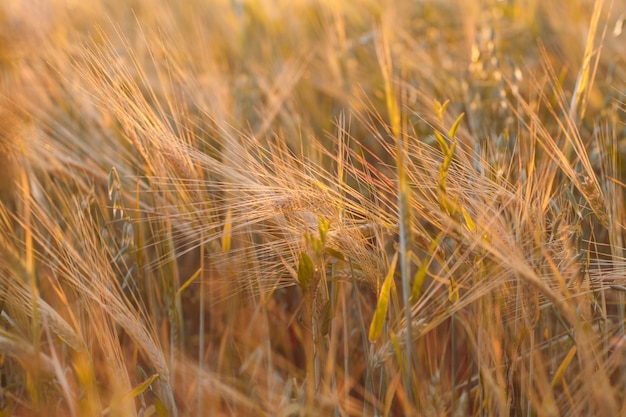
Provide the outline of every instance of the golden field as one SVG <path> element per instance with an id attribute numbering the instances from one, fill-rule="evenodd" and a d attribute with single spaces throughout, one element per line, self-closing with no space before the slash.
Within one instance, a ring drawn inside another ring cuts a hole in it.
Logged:
<path id="1" fill-rule="evenodd" d="M 0 4 L 0 416 L 626 416 L 626 253 L 625 249 L 626 63 L 626 1 L 446 0 L 436 1 L 228 0 L 3 0 Z"/>

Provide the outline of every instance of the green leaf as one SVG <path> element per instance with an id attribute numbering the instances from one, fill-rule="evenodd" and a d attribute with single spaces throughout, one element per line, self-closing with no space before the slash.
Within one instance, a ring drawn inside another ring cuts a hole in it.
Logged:
<path id="1" fill-rule="evenodd" d="M 461 113 L 456 120 L 450 129 L 448 133 L 448 137 L 452 140 L 455 137 L 456 133 L 457 130 L 464 116 L 464 113 Z"/>
<path id="2" fill-rule="evenodd" d="M 428 249 L 428 252 L 430 255 L 428 260 L 425 259 L 420 266 L 420 267 L 415 275 L 412 287 L 411 301 L 416 302 L 421 294 L 422 289 L 425 279 L 428 267 L 431 261 L 435 254 L 436 249 L 441 239 L 445 233 L 441 232 L 436 239 L 431 242 Z"/>
<path id="3" fill-rule="evenodd" d="M 188 280 L 183 283 L 177 291 L 176 295 L 177 297 L 187 288 L 195 281 L 202 271 L 202 268 L 199 268 Z"/>
<path id="4" fill-rule="evenodd" d="M 135 387 L 129 392 L 124 396 L 127 398 L 134 398 L 144 393 L 151 386 L 153 382 L 159 378 L 159 374 L 155 374 L 150 377 Z"/>
<path id="5" fill-rule="evenodd" d="M 437 130 L 434 130 L 434 135 L 440 147 L 443 154 L 446 155 L 449 153 L 449 149 L 445 139 Z"/>
<path id="6" fill-rule="evenodd" d="M 562 379 L 564 374 L 575 355 L 577 350 L 576 344 L 569 350 L 569 351 L 563 361 L 560 365 L 555 373 L 551 382 L 551 387 L 554 388 L 560 383 Z"/>
<path id="7" fill-rule="evenodd" d="M 445 172 L 447 172 L 449 168 L 451 162 L 454 156 L 454 154 L 456 146 L 456 142 L 453 142 L 450 147 L 447 154 L 445 156 L 441 169 Z"/>
<path id="8" fill-rule="evenodd" d="M 448 298 L 450 302 L 455 303 L 459 300 L 459 290 L 458 285 L 454 279 L 454 278 L 450 277 L 450 285 L 448 288 Z"/>
<path id="9" fill-rule="evenodd" d="M 305 235 L 305 239 L 309 247 L 313 249 L 314 253 L 318 256 L 321 256 L 323 253 L 324 244 L 318 237 L 311 233 L 306 233 Z"/>
<path id="10" fill-rule="evenodd" d="M 464 207 L 461 207 L 461 209 L 466 226 L 468 230 L 472 233 L 476 233 L 477 229 L 477 228 L 474 222 L 471 218 L 471 217 L 467 212 Z"/>
<path id="11" fill-rule="evenodd" d="M 393 331 L 390 331 L 390 337 L 395 355 L 402 374 L 406 374 L 407 370 L 405 365 L 404 354 L 404 350 L 400 346 L 397 336 Z"/>
<path id="12" fill-rule="evenodd" d="M 389 300 L 389 296 L 391 288 L 394 284 L 394 278 L 395 268 L 398 256 L 397 251 L 393 259 L 388 273 L 383 283 L 378 300 L 376 309 L 370 327 L 368 336 L 370 341 L 374 342 L 380 337 L 386 317 Z"/>
<path id="13" fill-rule="evenodd" d="M 416 302 L 421 294 L 422 287 L 425 280 L 426 275 L 429 262 L 424 261 L 420 267 L 415 275 L 412 287 L 411 302 Z"/>
<path id="14" fill-rule="evenodd" d="M 305 252 L 301 252 L 299 262 L 297 274 L 298 281 L 302 289 L 306 290 L 313 278 L 314 270 L 313 263 L 311 259 Z"/>
<path id="15" fill-rule="evenodd" d="M 325 219 L 325 218 L 320 216 L 318 220 L 318 227 L 321 244 L 325 246 L 327 233 L 328 232 L 330 225 L 330 221 Z"/>
<path id="16" fill-rule="evenodd" d="M 169 417 L 170 415 L 166 407 L 163 403 L 159 398 L 155 398 L 155 404 L 156 412 L 158 417 Z"/>
<path id="17" fill-rule="evenodd" d="M 346 257 L 340 252 L 335 249 L 329 247 L 325 247 L 324 250 L 325 253 L 330 256 L 334 258 L 342 261 L 346 261 Z"/>
<path id="18" fill-rule="evenodd" d="M 445 113 L 447 107 L 449 103 L 449 100 L 447 100 L 443 103 L 441 103 L 437 100 L 435 98 L 434 103 L 434 108 L 435 114 L 438 120 L 441 122 L 443 121 L 443 117 Z"/>

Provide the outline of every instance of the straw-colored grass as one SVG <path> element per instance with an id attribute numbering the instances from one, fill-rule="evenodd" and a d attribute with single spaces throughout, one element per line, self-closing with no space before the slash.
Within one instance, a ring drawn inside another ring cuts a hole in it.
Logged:
<path id="1" fill-rule="evenodd" d="M 0 416 L 611 416 L 626 414 L 626 256 L 625 249 L 626 63 L 624 0 L 556 2 L 514 1 L 320 1 L 6 0 L 0 3 Z"/>

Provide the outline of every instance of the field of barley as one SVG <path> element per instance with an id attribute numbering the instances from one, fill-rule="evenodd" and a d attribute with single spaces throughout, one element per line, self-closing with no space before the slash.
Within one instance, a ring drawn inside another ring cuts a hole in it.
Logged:
<path id="1" fill-rule="evenodd" d="M 373 416 L 626 416 L 626 53 L 626 0 L 539 1 L 535 0 L 1 0 L 0 5 L 0 417 Z"/>

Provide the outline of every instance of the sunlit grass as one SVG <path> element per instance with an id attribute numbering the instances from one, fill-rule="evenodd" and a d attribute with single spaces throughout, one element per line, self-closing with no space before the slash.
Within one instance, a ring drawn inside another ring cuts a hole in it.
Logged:
<path id="1" fill-rule="evenodd" d="M 626 411 L 624 199 L 626 151 L 624 1 L 579 1 L 562 4 L 524 0 L 494 2 L 258 1 L 114 1 L 2 1 L 0 15 L 0 414 L 10 416 L 247 416 L 480 416 L 622 415 Z"/>

